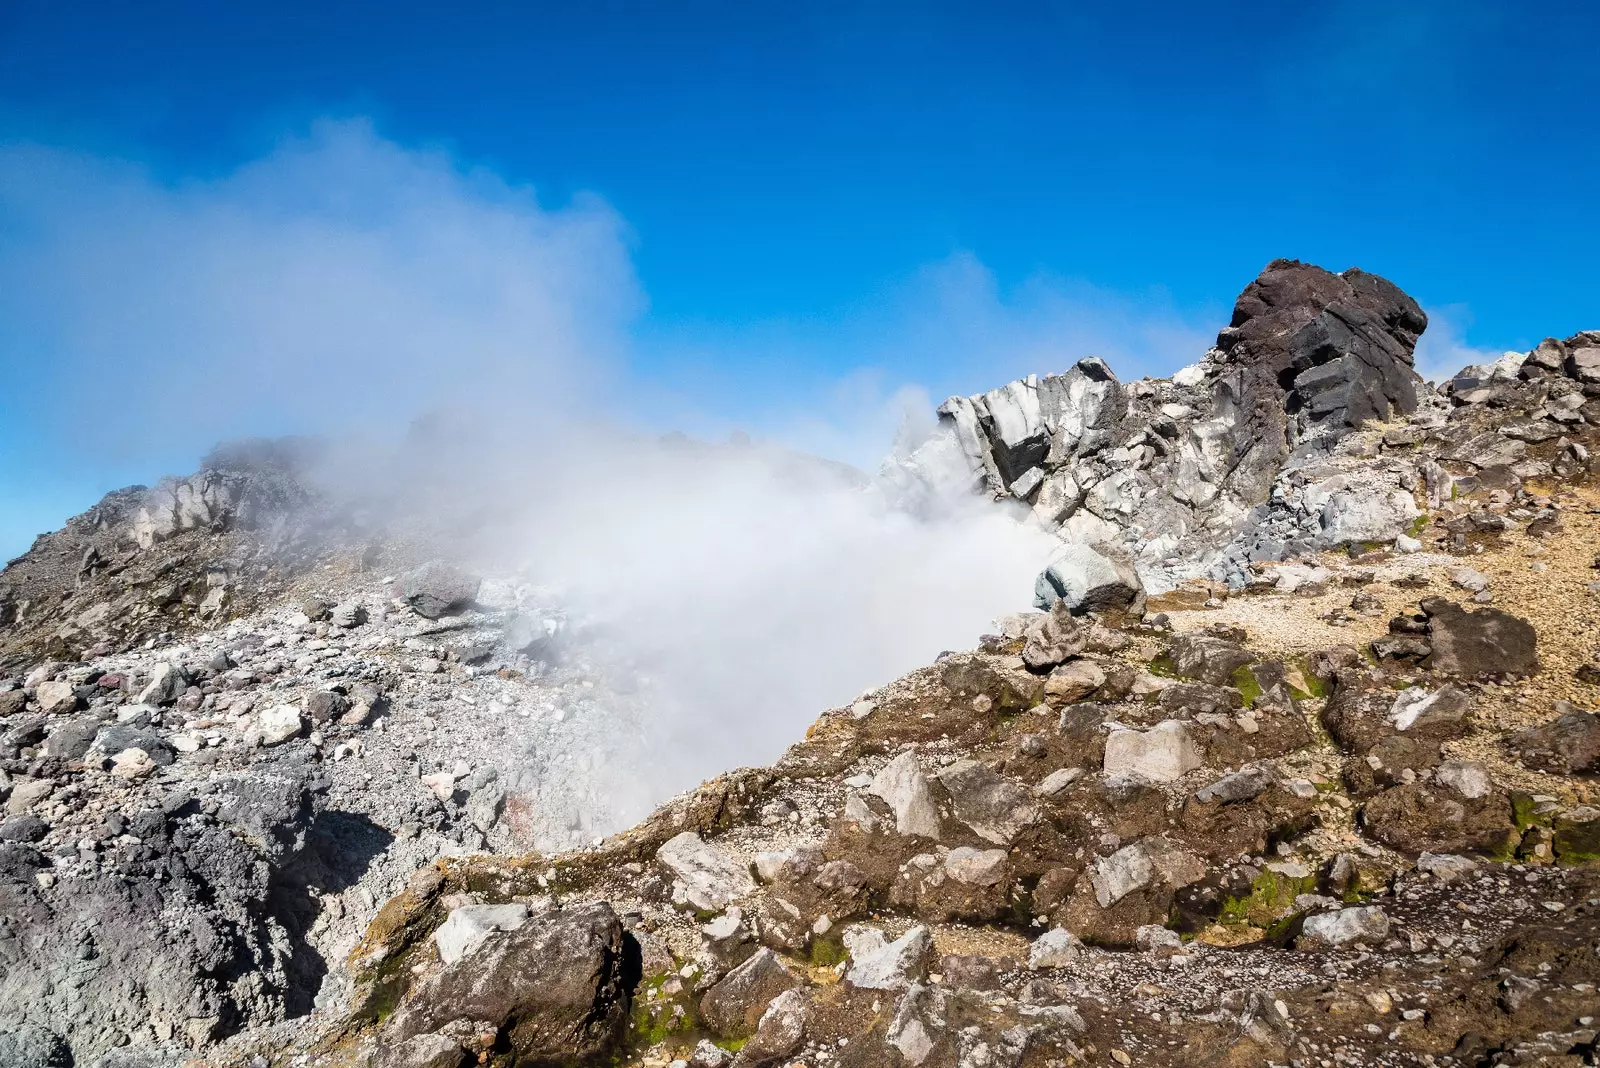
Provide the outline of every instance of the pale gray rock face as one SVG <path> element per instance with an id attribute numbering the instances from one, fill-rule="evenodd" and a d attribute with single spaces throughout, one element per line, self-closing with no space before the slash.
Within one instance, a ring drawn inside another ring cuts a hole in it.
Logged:
<path id="1" fill-rule="evenodd" d="M 1142 582 L 1133 568 L 1115 561 L 1086 545 L 1070 544 L 1060 549 L 1036 581 L 1034 605 L 1042 609 L 1049 609 L 1059 600 L 1064 600 L 1075 614 L 1099 608 L 1125 608 L 1136 612 L 1144 594 Z"/>
<path id="2" fill-rule="evenodd" d="M 915 835 L 938 840 L 941 832 L 940 818 L 929 780 L 923 773 L 915 753 L 908 751 L 899 755 L 876 776 L 867 792 L 882 799 L 895 814 L 897 834 Z"/>
<path id="3" fill-rule="evenodd" d="M 1386 913 L 1376 905 L 1343 909 L 1313 915 L 1306 918 L 1296 947 L 1301 949 L 1336 948 L 1354 944 L 1366 944 L 1380 942 L 1389 935 L 1390 923 Z"/>
<path id="4" fill-rule="evenodd" d="M 1090 875 L 1097 902 L 1101 908 L 1109 908 L 1128 895 L 1151 884 L 1157 875 L 1154 863 L 1141 842 L 1124 847 L 1106 857 L 1100 858 L 1091 866 Z"/>
<path id="5" fill-rule="evenodd" d="M 1477 869 L 1478 863 L 1470 858 L 1458 855 L 1424 852 L 1419 857 L 1417 863 L 1418 870 L 1432 876 L 1435 880 L 1446 883 L 1457 881 Z"/>
<path id="6" fill-rule="evenodd" d="M 721 850 L 707 843 L 692 832 L 684 832 L 665 842 L 657 852 L 656 860 L 676 877 L 686 903 L 700 911 L 722 911 L 736 899 L 755 889 L 755 883 L 746 868 Z"/>
<path id="7" fill-rule="evenodd" d="M 380 1051 L 375 1068 L 460 1068 L 466 1055 L 460 1043 L 443 1035 L 431 1033 L 414 1036 L 399 1044 L 387 1047 Z"/>
<path id="8" fill-rule="evenodd" d="M 1028 967 L 1036 970 L 1043 969 L 1067 967 L 1081 960 L 1087 952 L 1081 941 L 1068 930 L 1058 927 L 1047 932 L 1034 941 L 1029 950 Z"/>
<path id="9" fill-rule="evenodd" d="M 858 988 L 885 990 L 902 989 L 926 976 L 929 957 L 932 951 L 932 939 L 927 927 L 917 926 L 899 938 L 873 951 L 853 959 L 845 979 Z"/>
<path id="10" fill-rule="evenodd" d="M 946 1023 L 943 1010 L 943 996 L 934 988 L 915 983 L 905 991 L 897 1005 L 886 1036 L 886 1043 L 898 1052 L 902 1061 L 912 1068 L 922 1064 L 934 1050 L 937 1036 L 944 1031 Z"/>
<path id="11" fill-rule="evenodd" d="M 1188 729 L 1180 720 L 1166 720 L 1145 731 L 1126 729 L 1113 730 L 1106 741 L 1103 769 L 1107 776 L 1134 775 L 1156 782 L 1170 782 L 1203 765 L 1203 756 L 1197 743 Z"/>
<path id="12" fill-rule="evenodd" d="M 1471 761 L 1451 760 L 1443 763 L 1435 771 L 1436 780 L 1466 799 L 1475 800 L 1488 796 L 1494 788 L 1487 770 L 1482 764 Z"/>
<path id="13" fill-rule="evenodd" d="M 946 874 L 956 881 L 975 886 L 992 886 L 1002 882 L 1008 871 L 1008 854 L 1002 849 L 980 850 L 969 847 L 959 847 L 950 851 L 944 862 Z"/>
<path id="14" fill-rule="evenodd" d="M 494 932 L 515 930 L 529 919 L 529 908 L 520 904 L 501 905 L 468 905 L 454 909 L 434 933 L 433 938 L 441 960 L 449 965 L 469 954 Z"/>
<path id="15" fill-rule="evenodd" d="M 305 725 L 300 709 L 291 705 L 278 705 L 257 713 L 250 737 L 263 747 L 279 745 L 297 736 Z"/>
<path id="16" fill-rule="evenodd" d="M 963 760 L 939 771 L 937 778 L 950 797 L 954 817 L 976 835 L 997 845 L 1008 845 L 1020 832 L 1039 818 L 1040 810 L 1025 785 L 997 774 L 977 761 Z"/>
<path id="17" fill-rule="evenodd" d="M 1084 359 L 1062 374 L 1031 376 L 982 394 L 950 398 L 940 409 L 945 431 L 918 453 L 963 456 L 972 480 L 996 498 L 1028 502 L 1037 521 L 1073 544 L 1110 547 L 1156 581 L 1198 574 L 1240 585 L 1247 563 L 1340 545 L 1394 540 L 1414 515 L 1403 470 L 1365 470 L 1339 492 L 1304 497 L 1311 471 L 1355 428 L 1419 409 L 1421 382 L 1411 365 L 1414 346 L 1427 321 L 1419 306 L 1390 282 L 1353 268 L 1338 275 L 1310 265 L 1282 260 L 1272 262 L 1238 299 L 1231 322 L 1203 358 L 1169 379 L 1121 383 L 1101 359 Z M 1044 604 L 1066 591 L 1068 576 L 1045 575 L 1038 590 Z M 912 469 L 934 466 L 912 457 Z"/>

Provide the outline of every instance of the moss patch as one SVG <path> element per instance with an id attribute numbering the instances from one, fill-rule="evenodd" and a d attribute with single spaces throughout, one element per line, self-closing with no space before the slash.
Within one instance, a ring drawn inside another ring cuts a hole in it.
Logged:
<path id="1" fill-rule="evenodd" d="M 1261 696 L 1263 689 L 1255 675 L 1248 666 L 1241 666 L 1232 673 L 1231 679 L 1234 686 L 1242 695 L 1244 708 L 1251 708 L 1256 700 Z"/>
<path id="2" fill-rule="evenodd" d="M 1224 924 L 1244 924 L 1269 930 L 1294 915 L 1293 901 L 1299 894 L 1314 892 L 1317 877 L 1313 874 L 1300 878 L 1291 878 L 1265 868 L 1252 882 L 1250 894 L 1240 897 L 1229 897 L 1224 900 L 1218 920 Z"/>

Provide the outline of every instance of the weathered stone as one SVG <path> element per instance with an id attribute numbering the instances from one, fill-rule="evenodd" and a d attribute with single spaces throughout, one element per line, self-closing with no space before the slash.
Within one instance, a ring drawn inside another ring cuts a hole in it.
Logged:
<path id="1" fill-rule="evenodd" d="M 693 832 L 683 832 L 664 843 L 657 852 L 656 859 L 675 876 L 681 886 L 684 901 L 698 911 L 720 912 L 738 898 L 754 890 L 756 885 L 746 868 L 721 850 L 707 843 Z"/>
<path id="2" fill-rule="evenodd" d="M 441 960 L 446 964 L 452 964 L 471 953 L 495 932 L 516 930 L 530 918 L 528 906 L 520 904 L 498 905 L 466 905 L 454 909 L 432 936 Z"/>
<path id="3" fill-rule="evenodd" d="M 994 886 L 1004 881 L 1009 873 L 1009 861 L 1007 851 L 1000 849 L 981 850 L 963 846 L 952 850 L 945 860 L 944 867 L 946 873 L 950 878 L 962 883 L 975 886 Z"/>
<path id="4" fill-rule="evenodd" d="M 46 681 L 39 684 L 35 690 L 35 699 L 41 711 L 47 715 L 60 715 L 75 711 L 79 702 L 73 686 L 66 682 Z"/>
<path id="5" fill-rule="evenodd" d="M 1301 933 L 1295 944 L 1298 949 L 1336 948 L 1354 944 L 1370 944 L 1380 942 L 1387 938 L 1390 928 L 1390 922 L 1385 912 L 1376 905 L 1343 909 L 1309 916 L 1304 921 Z"/>
<path id="6" fill-rule="evenodd" d="M 725 1038 L 741 1038 L 754 1034 L 768 1007 L 779 994 L 799 986 L 801 982 L 771 949 L 762 948 L 716 983 L 701 999 L 701 1015 L 716 1033 Z"/>
<path id="7" fill-rule="evenodd" d="M 1221 686 L 1230 684 L 1237 669 L 1255 662 L 1258 657 L 1233 643 L 1205 635 L 1181 635 L 1172 639 L 1167 651 L 1174 673 L 1179 676 Z"/>
<path id="8" fill-rule="evenodd" d="M 1600 771 L 1600 716 L 1577 708 L 1565 702 L 1556 702 L 1556 710 L 1559 714 L 1555 720 L 1522 731 L 1511 739 L 1511 747 L 1528 767 L 1559 774 L 1580 774 Z"/>
<path id="9" fill-rule="evenodd" d="M 981 838 L 997 845 L 1008 845 L 1024 829 L 1039 819 L 1040 811 L 1029 790 L 1022 784 L 996 773 L 977 761 L 961 760 L 939 771 L 937 778 L 950 796 L 954 818 Z"/>
<path id="10" fill-rule="evenodd" d="M 0 1063 L 10 1068 L 72 1068 L 75 1062 L 71 1048 L 63 1037 L 54 1031 L 35 1025 L 18 1023 L 0 1027 Z"/>
<path id="11" fill-rule="evenodd" d="M 1428 874 L 1441 883 L 1455 882 L 1476 870 L 1478 866 L 1477 862 L 1467 857 L 1450 854 L 1423 852 L 1419 857 L 1417 863 L 1418 870 Z"/>
<path id="12" fill-rule="evenodd" d="M 865 989 L 898 990 L 925 978 L 932 948 L 931 934 L 926 927 L 917 926 L 898 939 L 860 957 L 854 957 L 845 978 L 854 986 Z"/>
<path id="13" fill-rule="evenodd" d="M 731 1068 L 766 1068 L 782 1063 L 796 1052 L 804 1042 L 810 1013 L 810 1001 L 804 989 L 796 988 L 782 992 L 769 1004 L 758 1025 L 755 1034 L 741 1048 L 732 1061 Z"/>
<path id="14" fill-rule="evenodd" d="M 1539 666 L 1536 652 L 1537 634 L 1529 623 L 1507 612 L 1487 608 L 1472 612 L 1441 598 L 1430 598 L 1421 606 L 1427 615 L 1432 653 L 1429 665 L 1434 671 L 1471 676 L 1490 674 L 1526 675 L 1535 673 Z"/>
<path id="15" fill-rule="evenodd" d="M 409 991 L 385 1027 L 385 1042 L 398 1043 L 461 1019 L 486 1022 L 519 1063 L 587 1063 L 611 1052 L 621 1034 L 630 996 L 625 983 L 624 932 L 608 903 L 589 903 L 551 911 L 484 943 L 479 949 L 423 980 Z"/>
<path id="16" fill-rule="evenodd" d="M 1081 960 L 1087 952 L 1079 939 L 1066 929 L 1057 927 L 1040 936 L 1029 947 L 1028 968 L 1036 970 L 1071 966 Z"/>
<path id="17" fill-rule="evenodd" d="M 423 618 L 434 619 L 470 606 L 477 596 L 482 582 L 479 578 L 449 566 L 435 563 L 426 565 L 402 577 L 398 584 L 397 596 Z"/>
<path id="18" fill-rule="evenodd" d="M 256 714 L 246 738 L 247 744 L 273 746 L 281 744 L 297 736 L 305 726 L 300 709 L 291 705 L 277 705 L 264 710 Z"/>
<path id="19" fill-rule="evenodd" d="M 141 690 L 136 699 L 137 703 L 158 706 L 172 704 L 187 687 L 187 677 L 181 666 L 170 662 L 163 662 L 157 666 L 148 684 Z"/>
<path id="20" fill-rule="evenodd" d="M 1074 614 L 1106 609 L 1121 609 L 1136 615 L 1142 614 L 1145 598 L 1143 583 L 1131 566 L 1112 559 L 1086 545 L 1070 544 L 1060 550 L 1040 575 L 1035 585 L 1035 606 L 1050 610 L 1058 600 L 1065 600 Z"/>
<path id="21" fill-rule="evenodd" d="M 910 836 L 920 836 L 937 840 L 940 836 L 940 819 L 929 781 L 923 773 L 915 753 L 908 750 L 898 756 L 876 775 L 867 791 L 883 800 L 894 813 L 897 833 Z"/>
<path id="22" fill-rule="evenodd" d="M 1098 666 L 1089 660 L 1075 660 L 1055 668 L 1046 680 L 1044 690 L 1046 699 L 1054 704 L 1060 705 L 1082 700 L 1092 696 L 1106 682 L 1106 673 Z"/>
<path id="23" fill-rule="evenodd" d="M 1227 775 L 1197 791 L 1194 796 L 1201 802 L 1225 804 L 1251 800 L 1268 790 L 1274 782 L 1271 772 L 1261 766 L 1252 766 Z"/>
<path id="24" fill-rule="evenodd" d="M 1103 769 L 1106 775 L 1137 775 L 1155 782 L 1171 782 L 1201 766 L 1204 761 L 1198 745 L 1186 725 L 1178 720 L 1165 720 L 1148 730 L 1142 731 L 1127 729 L 1113 730 L 1106 742 Z"/>
<path id="25" fill-rule="evenodd" d="M 440 1034 L 428 1033 L 414 1036 L 396 1045 L 383 1047 L 378 1053 L 375 1068 L 460 1068 L 467 1060 L 466 1052 L 458 1041 Z"/>

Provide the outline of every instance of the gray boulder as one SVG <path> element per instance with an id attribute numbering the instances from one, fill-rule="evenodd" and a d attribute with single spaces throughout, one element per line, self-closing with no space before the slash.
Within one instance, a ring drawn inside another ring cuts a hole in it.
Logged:
<path id="1" fill-rule="evenodd" d="M 1121 609 L 1141 616 L 1145 601 L 1144 586 L 1136 571 L 1129 565 L 1114 560 L 1086 545 L 1070 544 L 1062 548 L 1038 577 L 1035 586 L 1035 607 L 1050 610 L 1057 601 L 1065 600 L 1074 615 L 1102 609 Z"/>
<path id="2" fill-rule="evenodd" d="M 397 596 L 423 618 L 435 619 L 452 612 L 463 610 L 475 601 L 481 585 L 481 579 L 448 565 L 430 563 L 407 574 L 399 580 Z"/>
<path id="3" fill-rule="evenodd" d="M 458 960 L 409 990 L 385 1028 L 385 1042 L 398 1044 L 462 1019 L 486 1022 L 518 1064 L 588 1063 L 607 1055 L 615 1048 L 625 1022 L 631 993 L 627 988 L 623 929 L 609 904 L 600 901 L 548 912 L 484 944 L 479 951 Z"/>
<path id="4" fill-rule="evenodd" d="M 1435 671 L 1471 676 L 1490 675 L 1530 675 L 1538 670 L 1537 635 L 1531 623 L 1499 609 L 1481 609 L 1472 613 L 1453 602 L 1437 597 L 1424 599 L 1421 607 L 1427 618 L 1432 655 L 1428 665 Z"/>
<path id="5" fill-rule="evenodd" d="M 800 985 L 801 981 L 771 949 L 763 947 L 714 985 L 701 1000 L 701 1015 L 719 1035 L 725 1038 L 737 1038 L 749 1036 L 755 1032 L 768 1007 L 777 996 Z"/>

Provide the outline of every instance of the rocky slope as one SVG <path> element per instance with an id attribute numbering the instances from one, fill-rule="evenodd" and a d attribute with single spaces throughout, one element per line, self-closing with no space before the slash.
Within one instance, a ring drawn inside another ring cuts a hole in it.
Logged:
<path id="1" fill-rule="evenodd" d="M 0 1063 L 295 1065 L 449 1068 L 474 1065 L 1594 1064 L 1600 976 L 1600 621 L 1600 509 L 1587 452 L 1600 436 L 1600 333 L 1549 342 L 1431 389 L 1410 368 L 1422 312 L 1383 278 L 1276 261 L 1245 291 L 1216 348 L 1172 379 L 1121 384 L 1100 360 L 944 405 L 947 430 L 897 466 L 903 489 L 965 479 L 1073 539 L 1034 590 L 1042 610 L 1008 617 L 982 642 L 829 712 L 773 767 L 732 771 L 667 804 L 630 831 L 590 843 L 608 815 L 597 772 L 625 767 L 648 694 L 608 693 L 581 629 L 539 588 L 463 574 L 305 487 L 294 450 L 254 448 L 216 456 L 194 479 L 113 495 L 1 574 L 0 791 Z"/>

